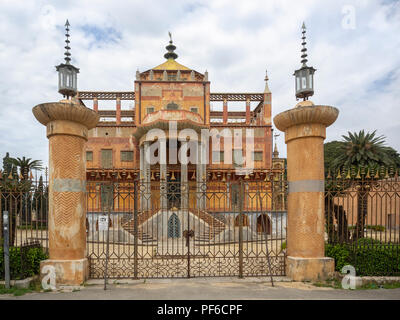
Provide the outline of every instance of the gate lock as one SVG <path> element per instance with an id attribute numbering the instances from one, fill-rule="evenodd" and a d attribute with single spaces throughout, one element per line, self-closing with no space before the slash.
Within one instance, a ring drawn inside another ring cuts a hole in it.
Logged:
<path id="1" fill-rule="evenodd" d="M 183 237 L 186 238 L 186 247 L 190 246 L 189 245 L 189 238 L 194 237 L 195 233 L 194 234 L 194 230 L 190 229 L 192 230 L 187 231 L 189 230 L 184 230 L 183 233 Z"/>

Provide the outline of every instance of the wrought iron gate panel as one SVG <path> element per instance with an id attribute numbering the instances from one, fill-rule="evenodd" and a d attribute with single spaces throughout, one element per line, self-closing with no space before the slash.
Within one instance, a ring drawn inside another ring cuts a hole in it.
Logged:
<path id="1" fill-rule="evenodd" d="M 90 278 L 103 278 L 106 267 L 107 240 L 109 244 L 107 267 L 107 278 L 175 278 L 237 276 L 243 277 L 256 276 L 285 276 L 285 252 L 283 244 L 286 239 L 286 183 L 283 179 L 283 174 L 270 174 L 264 181 L 248 182 L 244 179 L 233 181 L 216 182 L 211 180 L 206 182 L 182 181 L 177 176 L 161 181 L 152 178 L 149 182 L 126 181 L 113 178 L 108 181 L 88 181 L 87 193 L 88 207 L 87 234 L 87 249 L 90 265 Z M 99 230 L 98 217 L 109 213 L 111 217 L 108 230 L 104 231 Z M 169 229 L 171 218 L 175 227 L 173 237 Z M 104 200 L 104 190 L 111 190 L 108 199 Z M 113 187 L 104 188 L 105 184 Z M 109 206 L 104 206 L 105 200 Z"/>

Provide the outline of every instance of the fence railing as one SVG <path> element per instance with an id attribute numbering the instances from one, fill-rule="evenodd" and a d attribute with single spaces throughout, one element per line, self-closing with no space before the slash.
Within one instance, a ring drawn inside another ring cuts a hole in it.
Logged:
<path id="1" fill-rule="evenodd" d="M 0 180 L 0 208 L 1 212 L 0 219 L 0 250 L 1 254 L 0 261 L 3 257 L 3 247 L 4 231 L 3 224 L 4 214 L 8 215 L 8 228 L 10 256 L 11 275 L 13 279 L 23 278 L 39 271 L 39 267 L 40 257 L 43 258 L 48 254 L 48 210 L 49 206 L 48 201 L 48 188 L 47 181 L 42 179 L 37 181 L 33 180 L 13 178 L 15 179 L 4 179 Z M 0 274 L 0 278 L 4 278 L 4 271 L 1 267 Z M 32 259 L 32 255 L 36 255 L 38 259 Z"/>
<path id="2" fill-rule="evenodd" d="M 387 176 L 383 178 L 370 178 L 362 177 L 355 179 L 348 176 L 338 177 L 328 177 L 325 181 L 325 203 L 326 237 L 328 245 L 342 245 L 347 251 L 349 256 L 347 258 L 356 268 L 359 274 L 370 275 L 400 275 L 400 179 L 396 174 L 391 177 Z"/>

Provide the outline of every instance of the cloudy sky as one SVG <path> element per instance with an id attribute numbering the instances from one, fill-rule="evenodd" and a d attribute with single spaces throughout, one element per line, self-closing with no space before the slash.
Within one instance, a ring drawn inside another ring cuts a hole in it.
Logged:
<path id="1" fill-rule="evenodd" d="M 70 24 L 72 63 L 80 69 L 78 84 L 79 90 L 132 90 L 136 69 L 143 71 L 162 63 L 168 38 L 168 30 L 172 32 L 179 62 L 200 72 L 208 70 L 212 92 L 263 92 L 265 72 L 268 68 L 269 86 L 272 92 L 273 116 L 295 105 L 293 71 L 300 66 L 301 24 L 306 21 L 309 65 L 316 67 L 314 103 L 334 106 L 340 109 L 339 119 L 327 130 L 327 141 L 338 139 L 349 131 L 374 130 L 386 136 L 389 145 L 400 151 L 400 0 L 342 1 L 312 0 L 294 1 L 270 0 L 252 1 L 215 0 L 205 1 L 166 1 L 78 0 L 66 1 L 0 0 L 0 158 L 8 151 L 13 158 L 24 156 L 48 162 L 48 142 L 45 136 L 45 128 L 34 119 L 31 109 L 39 103 L 61 100 L 57 90 L 57 75 L 54 67 L 63 61 L 65 19 L 69 19 Z M 282 133 L 277 142 L 282 155 L 287 155 Z"/>

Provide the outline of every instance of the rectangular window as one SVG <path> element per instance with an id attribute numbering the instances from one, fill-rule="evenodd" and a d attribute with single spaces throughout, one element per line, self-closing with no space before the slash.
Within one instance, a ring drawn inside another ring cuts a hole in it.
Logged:
<path id="1" fill-rule="evenodd" d="M 213 151 L 212 156 L 212 162 L 215 163 L 220 163 L 224 161 L 224 151 Z"/>
<path id="2" fill-rule="evenodd" d="M 133 160 L 133 151 L 121 151 L 121 162 L 132 162 Z"/>
<path id="3" fill-rule="evenodd" d="M 254 151 L 253 154 L 253 161 L 262 161 L 263 159 L 263 152 L 261 151 Z"/>
<path id="4" fill-rule="evenodd" d="M 233 150 L 233 162 L 234 164 L 239 166 L 243 164 L 244 162 L 243 157 L 243 153 L 242 149 L 237 149 Z"/>
<path id="5" fill-rule="evenodd" d="M 114 201 L 113 187 L 109 185 L 101 185 L 100 188 L 101 196 L 101 209 L 104 210 L 108 210 L 108 208 L 109 206 L 112 211 L 114 205 Z"/>
<path id="6" fill-rule="evenodd" d="M 177 77 L 175 74 L 169 74 L 168 76 L 168 80 L 171 81 L 176 81 Z"/>
<path id="7" fill-rule="evenodd" d="M 155 111 L 154 107 L 147 107 L 146 110 L 146 114 L 153 113 Z"/>
<path id="8" fill-rule="evenodd" d="M 86 151 L 86 161 L 90 162 L 93 161 L 93 152 L 91 151 Z"/>
<path id="9" fill-rule="evenodd" d="M 198 108 L 196 107 L 192 107 L 191 106 L 190 111 L 194 113 L 198 113 Z"/>
<path id="10" fill-rule="evenodd" d="M 104 168 L 112 168 L 113 164 L 112 154 L 112 150 L 110 149 L 102 149 L 101 152 L 101 167 Z"/>

